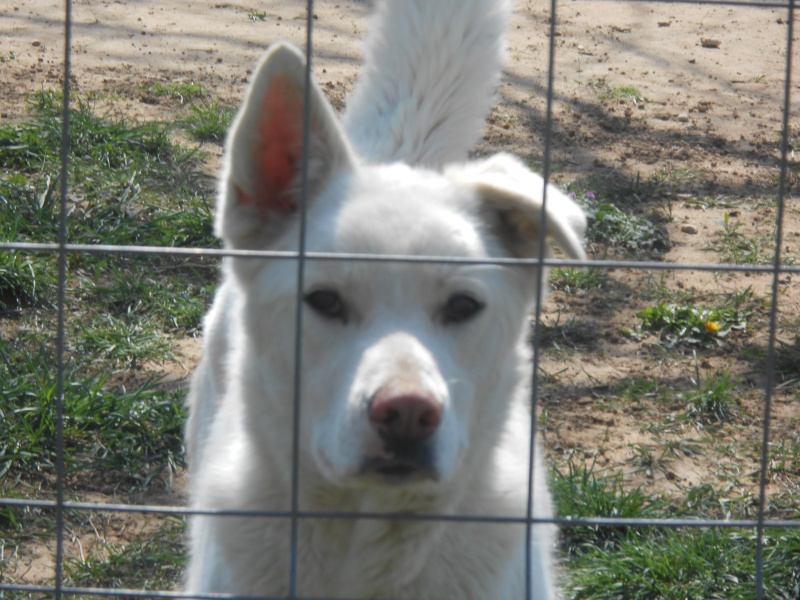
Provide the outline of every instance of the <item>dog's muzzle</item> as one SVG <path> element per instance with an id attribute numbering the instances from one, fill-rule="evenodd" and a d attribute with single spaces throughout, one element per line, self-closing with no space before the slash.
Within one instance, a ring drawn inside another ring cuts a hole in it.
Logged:
<path id="1" fill-rule="evenodd" d="M 368 416 L 370 425 L 383 444 L 383 451 L 380 455 L 366 458 L 362 465 L 362 475 L 377 475 L 387 482 L 394 483 L 405 483 L 424 479 L 429 480 L 438 478 L 434 464 L 432 445 L 432 438 L 438 429 L 442 416 L 442 407 L 429 391 L 415 386 L 409 387 L 385 386 L 374 395 L 368 406 Z"/>

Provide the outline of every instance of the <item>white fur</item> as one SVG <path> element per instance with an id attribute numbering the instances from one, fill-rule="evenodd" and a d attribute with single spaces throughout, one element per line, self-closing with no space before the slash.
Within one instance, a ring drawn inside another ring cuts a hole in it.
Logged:
<path id="1" fill-rule="evenodd" d="M 530 442 L 528 319 L 540 275 L 536 268 L 463 263 L 312 260 L 306 261 L 303 296 L 322 289 L 337 293 L 347 316 L 334 319 L 306 306 L 303 318 L 297 504 L 299 510 L 503 517 L 526 517 Z M 342 127 L 316 84 L 311 88 L 306 249 L 311 252 L 457 257 L 472 260 L 538 256 L 541 235 L 552 237 L 570 257 L 582 258 L 583 213 L 569 198 L 551 186 L 543 211 L 543 181 L 507 154 L 471 163 L 443 165 L 464 156 L 477 133 L 498 74 L 509 4 L 506 0 L 413 1 L 383 0 L 366 52 L 366 66 Z M 296 314 L 297 261 L 237 258 L 225 261 L 223 281 L 205 323 L 204 355 L 192 382 L 187 440 L 191 469 L 191 505 L 198 509 L 288 511 L 291 507 Z M 526 532 L 525 525 L 427 520 L 301 518 L 297 529 L 297 595 L 329 598 L 432 599 L 519 599 L 525 597 Z M 277 44 L 263 56 L 227 141 L 216 228 L 228 248 L 297 251 L 299 241 L 300 151 L 304 77 L 302 56 L 289 45 Z M 277 596 L 289 592 L 291 525 L 287 518 L 240 516 L 196 516 L 191 519 L 191 556 L 187 581 L 188 592 Z M 366 469 L 365 461 L 388 454 L 367 413 L 379 391 L 404 387 L 420 391 L 441 409 L 441 421 L 426 445 L 426 468 L 407 477 L 394 477 Z M 553 525 L 533 525 L 530 549 L 533 600 L 553 598 Z M 533 513 L 542 519 L 553 516 L 544 467 L 537 445 Z M 453 297 L 477 299 L 484 309 L 462 322 L 450 322 L 442 315 Z"/>
<path id="2" fill-rule="evenodd" d="M 403 161 L 413 165 L 438 166 L 466 159 L 467 153 L 478 139 L 486 116 L 492 104 L 504 54 L 504 37 L 511 9 L 511 0 L 415 0 L 403 2 L 387 1 L 378 3 L 367 44 L 367 60 L 361 71 L 358 85 L 350 98 L 343 121 L 357 148 L 366 159 L 375 162 Z"/>

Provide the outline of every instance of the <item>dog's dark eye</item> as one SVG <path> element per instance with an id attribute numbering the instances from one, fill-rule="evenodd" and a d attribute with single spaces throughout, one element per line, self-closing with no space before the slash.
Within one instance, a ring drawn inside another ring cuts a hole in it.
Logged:
<path id="1" fill-rule="evenodd" d="M 326 318 L 346 321 L 346 307 L 341 297 L 337 292 L 330 290 L 318 290 L 308 293 L 304 298 L 305 303 L 317 313 Z"/>
<path id="2" fill-rule="evenodd" d="M 447 302 L 442 309 L 441 315 L 445 324 L 456 324 L 464 322 L 476 316 L 485 307 L 482 303 L 470 296 L 463 294 L 455 294 L 449 298 Z"/>

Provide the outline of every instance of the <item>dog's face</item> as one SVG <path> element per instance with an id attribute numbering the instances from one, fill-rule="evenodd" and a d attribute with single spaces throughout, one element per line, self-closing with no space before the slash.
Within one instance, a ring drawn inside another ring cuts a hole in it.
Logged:
<path id="1" fill-rule="evenodd" d="M 482 259 L 537 256 L 542 235 L 552 235 L 571 256 L 581 257 L 582 212 L 567 198 L 551 188 L 551 207 L 542 223 L 541 181 L 513 158 L 502 156 L 436 173 L 400 165 L 366 166 L 354 156 L 328 105 L 315 86 L 312 91 L 306 246 L 308 252 L 458 258 L 468 262 L 346 260 L 310 258 L 304 265 L 302 298 L 298 298 L 297 261 L 235 260 L 234 271 L 244 290 L 249 392 L 263 397 L 248 399 L 256 435 L 288 437 L 292 432 L 275 432 L 273 423 L 289 423 L 293 398 L 296 306 L 303 305 L 300 393 L 301 407 L 300 452 L 330 483 L 347 486 L 448 482 L 476 446 L 499 435 L 526 359 L 522 341 L 539 274 L 532 268 L 473 263 Z M 298 178 L 300 172 L 302 60 L 287 47 L 278 47 L 262 62 L 229 140 L 224 187 L 218 214 L 218 231 L 231 247 L 296 251 L 300 237 Z"/>
<path id="2" fill-rule="evenodd" d="M 324 260 L 308 260 L 303 284 L 302 416 L 302 448 L 311 452 L 316 465 L 329 480 L 342 483 L 441 481 L 451 477 L 462 459 L 470 437 L 495 433 L 475 430 L 476 417 L 491 412 L 491 418 L 476 420 L 486 427 L 502 423 L 507 401 L 501 394 L 489 397 L 499 381 L 511 386 L 518 364 L 514 355 L 519 337 L 526 332 L 526 316 L 536 279 L 529 269 L 493 265 Z M 478 194 L 439 175 L 397 166 L 362 168 L 343 176 L 316 200 L 308 216 L 308 251 L 370 255 L 431 256 L 476 259 L 508 255 L 481 218 Z M 296 297 L 295 262 L 283 264 L 264 263 L 248 283 L 249 323 L 278 309 L 283 315 L 278 334 L 274 318 L 258 333 L 259 354 L 275 353 L 277 345 L 286 353 L 279 363 L 289 377 L 294 344 L 276 344 L 275 334 L 292 340 Z M 297 229 L 292 227 L 276 245 L 280 249 L 297 248 Z"/>

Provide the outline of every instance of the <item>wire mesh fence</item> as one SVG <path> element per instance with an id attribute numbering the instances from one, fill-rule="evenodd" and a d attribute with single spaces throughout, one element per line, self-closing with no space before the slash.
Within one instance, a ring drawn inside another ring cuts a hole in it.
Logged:
<path id="1" fill-rule="evenodd" d="M 64 584 L 65 542 L 69 534 L 65 520 L 68 513 L 118 512 L 180 517 L 197 514 L 291 520 L 294 541 L 298 522 L 304 519 L 375 519 L 521 523 L 530 528 L 542 521 L 529 515 L 525 518 L 464 516 L 421 514 L 314 512 L 300 510 L 295 498 L 290 511 L 254 511 L 190 510 L 183 506 L 76 501 L 69 499 L 64 436 L 65 398 L 70 382 L 67 312 L 71 257 L 81 255 L 138 256 L 168 256 L 180 259 L 203 257 L 217 259 L 228 256 L 261 258 L 296 262 L 298 266 L 298 286 L 302 286 L 304 265 L 309 260 L 521 265 L 545 265 L 555 267 L 588 267 L 602 271 L 625 270 L 656 272 L 703 272 L 739 275 L 765 274 L 772 278 L 766 303 L 767 333 L 758 467 L 756 505 L 749 518 L 707 518 L 694 516 L 675 518 L 578 517 L 566 515 L 552 520 L 565 530 L 581 527 L 606 528 L 698 528 L 733 529 L 753 532 L 756 551 L 752 567 L 754 583 L 741 597 L 766 598 L 764 568 L 770 558 L 765 553 L 766 529 L 793 531 L 800 527 L 796 509 L 790 518 L 769 518 L 768 503 L 771 466 L 770 444 L 776 388 L 783 384 L 777 380 L 777 354 L 783 279 L 800 271 L 800 267 L 785 259 L 787 236 L 784 226 L 787 210 L 794 210 L 791 192 L 796 170 L 794 139 L 791 127 L 791 92 L 798 84 L 793 60 L 796 50 L 794 26 L 795 1 L 782 2 L 734 2 L 714 1 L 684 4 L 746 8 L 775 13 L 785 27 L 779 47 L 785 57 L 782 80 L 778 173 L 771 193 L 776 199 L 772 259 L 766 263 L 675 262 L 636 259 L 596 258 L 588 262 L 552 259 L 469 260 L 449 257 L 331 254 L 307 252 L 302 241 L 298 252 L 243 251 L 127 244 L 100 244 L 76 242 L 70 239 L 68 220 L 75 182 L 70 180 L 71 103 L 73 96 L 72 58 L 76 48 L 73 38 L 73 4 L 68 0 L 64 5 L 64 50 L 60 61 L 63 72 L 63 108 L 61 130 L 58 242 L 7 239 L 0 242 L 0 251 L 7 253 L 51 254 L 57 257 L 55 364 L 54 385 L 55 462 L 52 466 L 54 498 L 41 500 L 15 491 L 0 499 L 0 509 L 39 509 L 52 512 L 55 524 L 51 586 L 16 582 L 9 576 L 0 581 L 0 596 L 25 597 L 43 594 L 61 598 L 65 596 L 193 597 L 177 591 L 98 588 Z M 554 104 L 564 101 L 554 92 L 559 72 L 559 8 L 562 3 L 555 0 L 538 8 L 549 13 L 548 58 L 542 135 L 543 143 L 541 170 L 546 181 L 552 179 L 555 139 Z M 540 415 L 541 383 L 542 304 L 540 300 L 533 319 L 536 375 L 532 387 L 533 424 Z M 303 10 L 310 77 L 314 54 L 315 5 L 297 2 L 298 11 Z M 295 466 L 298 450 L 300 365 L 303 359 L 303 347 L 298 343 L 296 355 L 294 441 Z M 294 591 L 296 547 L 293 543 L 291 598 L 297 597 Z M 302 309 L 298 305 L 296 331 L 302 327 Z M 296 489 L 299 475 L 295 467 L 292 486 Z M 642 6 L 665 4 L 642 0 Z M 800 590 L 787 592 L 800 599 Z M 683 3 L 672 3 L 677 12 Z M 533 494 L 531 473 L 529 494 Z"/>

